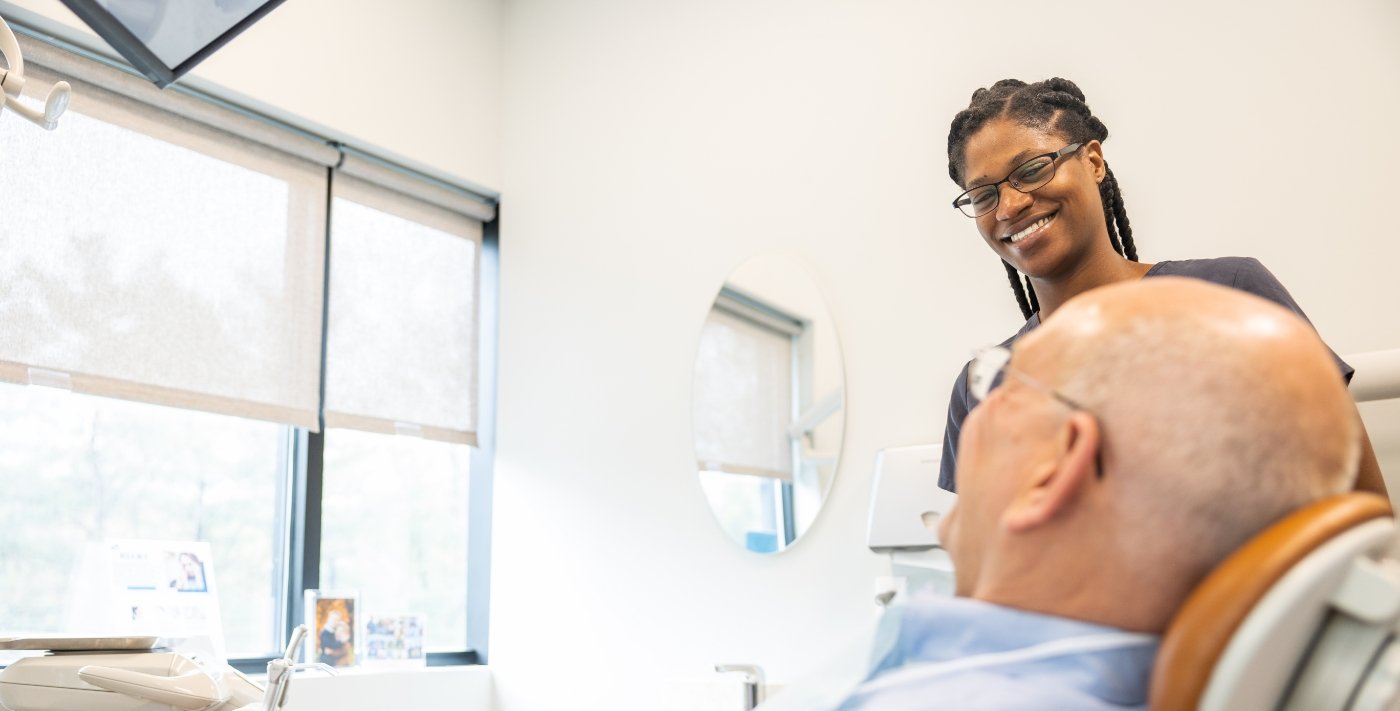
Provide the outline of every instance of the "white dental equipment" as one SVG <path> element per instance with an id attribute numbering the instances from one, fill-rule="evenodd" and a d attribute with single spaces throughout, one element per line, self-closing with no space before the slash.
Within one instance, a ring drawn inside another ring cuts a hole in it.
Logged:
<path id="1" fill-rule="evenodd" d="M 881 449 L 877 454 L 871 492 L 867 542 L 872 551 L 883 553 L 925 551 L 938 547 L 940 543 L 937 531 L 939 521 L 952 507 L 956 500 L 956 494 L 939 489 L 937 482 L 941 455 L 939 445 L 925 445 Z"/>
<path id="2" fill-rule="evenodd" d="M 941 445 L 924 445 L 882 449 L 877 454 L 871 489 L 867 538 L 867 545 L 873 552 L 890 554 L 892 576 L 876 581 L 876 601 L 883 606 L 896 596 L 917 589 L 929 588 L 951 593 L 952 583 L 952 564 L 938 537 L 938 523 L 956 503 L 956 494 L 942 490 L 937 484 L 941 454 Z"/>
<path id="3" fill-rule="evenodd" d="M 306 663 L 295 663 L 294 660 L 308 631 L 307 625 L 298 625 L 293 631 L 284 656 L 273 660 L 267 665 L 267 684 L 260 704 L 246 706 L 236 711 L 276 711 L 283 708 L 286 702 L 289 685 L 294 672 L 303 669 L 318 669 L 334 676 L 338 673 L 330 666 L 320 662 Z"/>
<path id="4" fill-rule="evenodd" d="M 1344 355 L 1344 360 L 1355 368 L 1355 373 L 1349 387 L 1354 398 L 1358 403 L 1382 400 L 1400 397 L 1400 348 L 1387 350 Z"/>
<path id="5" fill-rule="evenodd" d="M 44 107 L 42 111 L 20 103 L 19 98 L 26 82 L 22 55 L 17 38 L 4 19 L 0 17 L 0 52 L 9 68 L 0 68 L 0 114 L 7 107 L 15 113 L 47 130 L 54 130 L 58 119 L 68 107 L 71 95 L 71 86 L 65 81 L 59 81 L 51 88 L 44 101 Z"/>
<path id="6" fill-rule="evenodd" d="M 317 668 L 336 673 L 322 664 L 296 664 L 292 661 L 305 636 L 306 628 L 303 624 L 294 630 L 284 656 L 268 663 L 268 682 L 265 688 L 230 667 L 215 672 L 180 653 L 154 647 L 155 637 L 63 638 L 0 639 L 0 649 L 49 650 L 47 655 L 20 659 L 0 673 L 0 705 L 11 711 L 275 711 L 284 707 L 292 672 L 302 668 Z"/>

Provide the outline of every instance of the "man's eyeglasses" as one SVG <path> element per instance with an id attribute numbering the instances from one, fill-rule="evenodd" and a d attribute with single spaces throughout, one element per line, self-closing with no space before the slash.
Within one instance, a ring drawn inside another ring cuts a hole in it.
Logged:
<path id="1" fill-rule="evenodd" d="M 1015 377 L 1022 382 L 1048 395 L 1075 410 L 1090 412 L 1087 408 L 1048 385 L 1031 376 L 1009 366 L 1012 352 L 1008 347 L 996 346 L 977 351 L 969 368 L 968 379 L 968 390 L 971 400 L 970 405 L 975 406 L 985 400 L 991 390 L 1008 375 Z"/>
<path id="2" fill-rule="evenodd" d="M 1009 366 L 1012 353 L 1010 349 L 1002 346 L 996 346 L 977 351 L 969 368 L 968 379 L 968 390 L 970 398 L 969 409 L 981 403 L 995 386 L 1001 383 L 1005 376 L 1009 375 L 1053 398 L 1073 410 L 1088 413 L 1098 421 L 1099 417 L 1086 407 L 1035 378 Z M 1102 478 L 1104 474 L 1103 451 L 1101 446 L 1095 455 L 1096 476 Z"/>
<path id="3" fill-rule="evenodd" d="M 994 183 L 976 186 L 959 195 L 952 204 L 970 218 L 979 217 L 995 209 L 999 202 L 1001 183 L 1008 183 L 1016 190 L 1023 193 L 1029 193 L 1043 186 L 1055 177 L 1057 160 L 1078 150 L 1084 144 L 1074 143 L 1056 151 L 1031 158 L 1012 171 L 1007 177 Z"/>

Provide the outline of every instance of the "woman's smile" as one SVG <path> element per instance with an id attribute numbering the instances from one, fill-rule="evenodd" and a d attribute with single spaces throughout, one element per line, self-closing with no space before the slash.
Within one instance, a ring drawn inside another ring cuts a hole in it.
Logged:
<path id="1" fill-rule="evenodd" d="M 1014 246 L 1021 250 L 1027 249 L 1031 246 L 1026 241 L 1039 237 L 1049 225 L 1053 223 L 1058 213 L 1057 211 L 1032 221 L 1028 224 L 1016 231 L 1001 237 L 1001 243 Z"/>

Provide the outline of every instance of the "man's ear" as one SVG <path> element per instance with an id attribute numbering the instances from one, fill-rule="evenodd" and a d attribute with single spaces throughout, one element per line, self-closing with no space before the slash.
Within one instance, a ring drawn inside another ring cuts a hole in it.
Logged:
<path id="1" fill-rule="evenodd" d="M 1011 533 L 1023 533 L 1045 524 L 1067 511 L 1082 491 L 1096 480 L 1099 463 L 1100 431 L 1098 421 L 1088 412 L 1073 412 L 1060 428 L 1052 458 L 1042 463 L 1027 480 L 1024 486 L 1002 515 L 1002 522 Z"/>

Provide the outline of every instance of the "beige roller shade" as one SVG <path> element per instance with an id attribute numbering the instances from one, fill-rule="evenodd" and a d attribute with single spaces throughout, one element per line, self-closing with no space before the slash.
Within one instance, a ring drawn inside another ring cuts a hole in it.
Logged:
<path id="1" fill-rule="evenodd" d="M 31 87 L 66 78 L 75 86 L 71 107 L 54 132 L 43 132 L 12 116 L 0 115 L 0 282 L 5 285 L 0 307 L 0 377 L 11 381 L 66 385 L 77 391 L 276 421 L 314 429 L 317 423 L 327 170 L 295 147 L 272 145 L 235 134 L 254 122 L 213 107 L 173 112 L 160 106 L 167 99 L 178 104 L 183 96 L 146 92 L 141 99 L 89 83 L 84 77 L 102 79 L 102 66 L 67 62 L 53 48 L 26 40 L 26 68 Z M 62 64 L 62 78 L 47 68 Z"/>
<path id="2" fill-rule="evenodd" d="M 325 407 L 325 426 L 414 434 L 434 439 L 474 444 L 476 439 L 478 277 L 482 226 L 478 220 L 348 176 L 336 174 L 333 191 Z"/>
<path id="3" fill-rule="evenodd" d="M 412 175 L 385 162 L 345 146 L 344 154 L 337 171 L 339 175 L 351 177 L 368 184 L 394 191 L 418 201 L 482 222 L 489 222 L 495 218 L 496 208 L 494 204 L 461 189 Z"/>
<path id="4" fill-rule="evenodd" d="M 703 328 L 696 360 L 693 395 L 693 424 L 699 469 L 786 479 L 792 479 L 792 440 L 787 436 L 793 408 L 793 341 L 791 333 L 735 313 L 722 300 L 710 311 Z"/>

